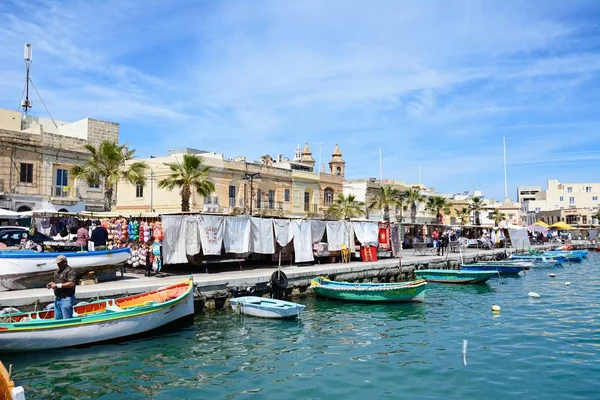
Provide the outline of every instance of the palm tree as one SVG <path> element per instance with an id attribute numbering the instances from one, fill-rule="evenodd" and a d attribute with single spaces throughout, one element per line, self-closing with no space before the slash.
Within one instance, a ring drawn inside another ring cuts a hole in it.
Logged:
<path id="1" fill-rule="evenodd" d="M 347 220 L 353 217 L 357 217 L 365 215 L 365 210 L 364 212 L 362 208 L 366 205 L 362 202 L 356 201 L 355 195 L 349 194 L 347 197 L 340 193 L 332 206 L 328 209 L 327 213 L 331 216 L 339 219 L 343 219 Z"/>
<path id="2" fill-rule="evenodd" d="M 471 200 L 471 202 L 470 207 L 474 214 L 474 222 L 476 226 L 480 225 L 480 210 L 483 208 L 484 204 L 484 199 L 480 197 L 476 196 L 474 196 Z"/>
<path id="3" fill-rule="evenodd" d="M 460 209 L 455 209 L 458 218 L 459 218 L 461 226 L 462 225 L 466 225 L 469 219 L 471 211 L 469 207 L 463 207 L 459 210 Z"/>
<path id="4" fill-rule="evenodd" d="M 403 198 L 402 194 L 400 190 L 389 185 L 385 185 L 380 187 L 380 191 L 378 195 L 371 203 L 368 207 L 369 210 L 375 207 L 382 209 L 384 213 L 383 217 L 384 221 L 389 222 L 390 220 L 390 207 L 394 207 L 396 210 L 401 209 L 406 207 L 403 203 Z"/>
<path id="5" fill-rule="evenodd" d="M 495 221 L 495 226 L 499 226 L 500 222 L 505 221 L 506 221 L 506 214 L 501 212 L 497 209 L 496 209 L 489 213 L 488 218 L 489 218 Z"/>
<path id="6" fill-rule="evenodd" d="M 444 214 L 450 214 L 450 205 L 447 199 L 442 196 L 437 195 L 427 198 L 426 209 L 427 210 L 436 215 L 436 220 L 437 218 L 438 223 L 442 223 Z"/>
<path id="7" fill-rule="evenodd" d="M 71 173 L 74 178 L 81 178 L 85 180 L 89 186 L 103 184 L 104 192 L 104 211 L 111 211 L 114 193 L 118 183 L 122 179 L 132 184 L 146 185 L 145 171 L 148 166 L 145 162 L 140 161 L 128 162 L 134 159 L 135 150 L 129 150 L 126 145 L 120 145 L 115 142 L 104 140 L 99 144 L 97 148 L 89 144 L 83 146 L 90 152 L 90 156 L 84 164 L 72 168 Z"/>
<path id="8" fill-rule="evenodd" d="M 170 175 L 166 178 L 158 182 L 158 187 L 166 189 L 170 191 L 176 187 L 180 188 L 181 202 L 181 212 L 190 211 L 189 202 L 192 192 L 193 187 L 199 195 L 206 197 L 215 191 L 215 187 L 213 183 L 208 180 L 208 174 L 211 168 L 207 166 L 201 167 L 204 160 L 201 156 L 190 154 L 184 154 L 182 163 L 177 162 L 169 163 L 165 163 L 171 171 Z"/>
<path id="9" fill-rule="evenodd" d="M 600 215 L 600 210 L 595 213 L 591 215 L 592 220 L 593 219 L 597 219 L 595 220 L 599 221 L 598 223 L 600 223 Z"/>
<path id="10" fill-rule="evenodd" d="M 411 211 L 411 219 L 414 225 L 416 221 L 416 217 L 417 213 L 418 203 L 425 201 L 425 196 L 420 193 L 420 189 L 408 189 L 405 194 L 405 197 L 407 201 L 407 207 L 409 207 Z"/>

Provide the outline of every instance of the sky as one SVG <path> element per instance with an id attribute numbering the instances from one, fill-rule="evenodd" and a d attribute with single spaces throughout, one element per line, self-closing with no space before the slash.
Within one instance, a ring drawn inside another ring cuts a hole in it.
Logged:
<path id="1" fill-rule="evenodd" d="M 17 109 L 25 83 L 23 45 L 30 42 L 33 48 L 32 80 L 54 120 L 71 121 L 91 117 L 120 123 L 120 138 L 142 157 L 162 155 L 172 148 L 191 147 L 256 160 L 264 154 L 293 157 L 295 146 L 309 144 L 315 160 L 327 164 L 337 142 L 346 163 L 346 179 L 381 178 L 423 184 L 443 194 L 479 190 L 488 198 L 505 198 L 503 143 L 505 137 L 508 195 L 515 201 L 517 185 L 544 185 L 553 178 L 562 182 L 600 182 L 600 4 L 596 1 L 431 1 L 371 0 L 222 1 L 102 0 L 27 1 L 1 0 L 0 5 L 0 108 Z M 32 115 L 49 116 L 34 92 Z"/>

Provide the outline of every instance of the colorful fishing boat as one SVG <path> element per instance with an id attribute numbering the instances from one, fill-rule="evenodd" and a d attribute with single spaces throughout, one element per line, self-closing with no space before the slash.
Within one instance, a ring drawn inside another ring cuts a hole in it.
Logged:
<path id="1" fill-rule="evenodd" d="M 229 299 L 232 309 L 238 313 L 258 317 L 267 318 L 286 319 L 297 318 L 305 307 L 305 305 L 303 305 L 287 301 L 266 298 L 254 296 L 246 296 Z"/>
<path id="2" fill-rule="evenodd" d="M 510 257 L 511 261 L 512 260 L 520 261 L 518 260 L 526 261 L 530 261 L 534 263 L 542 261 L 553 261 L 559 263 L 566 261 L 566 258 L 561 256 L 547 256 L 540 254 L 519 254 L 513 253 Z"/>
<path id="3" fill-rule="evenodd" d="M 2 362 L 0 362 L 0 399 L 7 400 L 25 400 L 25 392 L 22 386 L 16 386 L 11 377 L 12 371 L 12 365 L 10 366 L 8 372 Z"/>
<path id="4" fill-rule="evenodd" d="M 54 320 L 54 311 L 24 312 L 3 315 L 0 319 L 0 352 L 31 351 L 75 346 L 126 338 L 148 332 L 179 320 L 194 316 L 193 281 L 191 276 L 187 281 L 141 294 L 116 299 L 102 300 L 74 307 L 74 316 L 70 319 Z"/>
<path id="5" fill-rule="evenodd" d="M 390 283 L 362 283 L 340 282 L 332 281 L 324 277 L 317 277 L 311 280 L 311 287 L 317 296 L 332 299 L 363 302 L 394 302 L 423 301 L 427 282 L 424 280 L 417 280 L 408 282 Z"/>
<path id="6" fill-rule="evenodd" d="M 529 257 L 525 258 L 521 258 L 514 254 L 509 258 L 511 259 L 520 260 L 524 260 L 531 261 L 532 263 L 531 267 L 535 268 L 550 267 L 558 267 L 562 266 L 563 260 L 562 258 L 548 258 L 544 256 L 529 255 Z"/>
<path id="7" fill-rule="evenodd" d="M 43 288 L 51 279 L 53 274 L 58 268 L 55 261 L 58 255 L 66 256 L 70 267 L 75 269 L 79 276 L 83 276 L 89 272 L 93 272 L 98 281 L 116 277 L 116 270 L 129 258 L 130 248 L 122 248 L 110 250 L 74 252 L 38 252 L 30 250 L 0 251 L 0 291 L 36 288 Z"/>
<path id="8" fill-rule="evenodd" d="M 567 261 L 574 262 L 582 262 L 583 258 L 587 257 L 587 251 L 546 251 L 541 255 L 552 257 L 564 257 Z"/>
<path id="9" fill-rule="evenodd" d="M 472 284 L 485 282 L 491 278 L 499 274 L 495 271 L 476 271 L 456 270 L 434 269 L 425 269 L 421 270 L 415 271 L 415 276 L 420 279 L 424 279 L 428 282 L 461 284 Z"/>
<path id="10" fill-rule="evenodd" d="M 517 265 L 492 265 L 484 263 L 475 263 L 471 264 L 465 264 L 460 266 L 460 270 L 471 271 L 494 271 L 501 274 L 519 274 L 520 272 L 525 270 L 525 267 Z"/>

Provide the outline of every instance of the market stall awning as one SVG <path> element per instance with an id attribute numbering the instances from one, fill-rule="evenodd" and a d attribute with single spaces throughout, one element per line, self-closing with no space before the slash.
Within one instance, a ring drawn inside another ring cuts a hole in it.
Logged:
<path id="1" fill-rule="evenodd" d="M 549 228 L 550 226 L 546 223 L 540 220 L 534 223 L 536 224 L 533 225 L 537 225 L 545 228 Z"/>
<path id="2" fill-rule="evenodd" d="M 11 219 L 20 218 L 20 213 L 13 211 L 5 209 L 1 209 L 0 207 L 0 218 L 4 218 L 6 219 L 10 218 Z"/>
<path id="3" fill-rule="evenodd" d="M 571 230 L 575 229 L 575 228 L 568 224 L 564 222 L 560 221 L 550 226 L 550 228 L 553 228 L 561 230 Z"/>

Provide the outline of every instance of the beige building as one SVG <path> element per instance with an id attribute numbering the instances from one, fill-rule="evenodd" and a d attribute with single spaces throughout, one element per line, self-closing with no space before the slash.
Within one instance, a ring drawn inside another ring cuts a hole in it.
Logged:
<path id="1" fill-rule="evenodd" d="M 158 188 L 158 182 L 168 176 L 170 170 L 165 164 L 181 161 L 184 153 L 195 154 L 203 157 L 205 166 L 210 166 L 209 179 L 215 186 L 215 191 L 211 196 L 205 198 L 193 192 L 190 202 L 190 211 L 195 212 L 234 214 L 247 214 L 269 216 L 321 216 L 329 206 L 329 199 L 342 192 L 343 175 L 313 171 L 315 162 L 307 144 L 304 150 L 296 153 L 296 160 L 290 160 L 280 155 L 274 159 L 266 154 L 258 162 L 248 162 L 245 157 L 226 158 L 223 154 L 193 149 L 172 149 L 167 156 L 143 159 L 149 165 L 146 186 L 133 185 L 125 181 L 119 182 L 116 211 L 126 214 L 138 214 L 152 210 L 159 213 L 181 212 L 181 198 L 178 189 L 171 191 Z M 332 157 L 334 167 L 340 166 L 343 174 L 344 163 Z"/>
<path id="2" fill-rule="evenodd" d="M 598 226 L 598 221 L 593 216 L 598 210 L 591 210 L 588 208 L 583 209 L 563 209 L 548 211 L 542 211 L 536 214 L 536 218 L 550 225 L 551 225 L 557 222 L 564 222 L 576 228 L 589 228 L 594 226 Z"/>
<path id="3" fill-rule="evenodd" d="M 70 171 L 73 166 L 82 164 L 90 155 L 83 146 L 89 144 L 96 146 L 103 140 L 119 141 L 119 125 L 115 123 L 87 118 L 74 122 L 55 121 L 50 119 L 28 116 L 23 119 L 20 112 L 0 109 L 0 207 L 17 211 L 28 211 L 36 209 L 49 209 L 59 211 L 79 212 L 84 210 L 101 211 L 103 206 L 103 186 L 89 187 L 85 181 L 78 181 L 71 176 Z"/>

